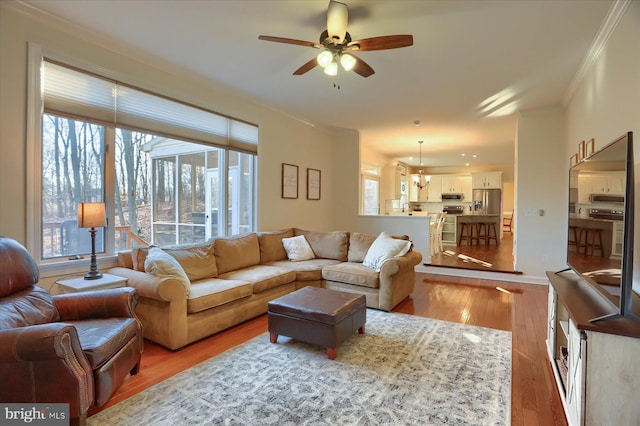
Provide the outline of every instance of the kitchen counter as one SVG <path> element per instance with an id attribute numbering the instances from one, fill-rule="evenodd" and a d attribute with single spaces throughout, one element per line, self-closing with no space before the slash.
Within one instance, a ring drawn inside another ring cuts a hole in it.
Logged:
<path id="1" fill-rule="evenodd" d="M 569 217 L 570 220 L 591 221 L 608 223 L 621 222 L 616 220 L 611 219 L 593 218 L 592 217 L 575 214 L 570 214 Z"/>

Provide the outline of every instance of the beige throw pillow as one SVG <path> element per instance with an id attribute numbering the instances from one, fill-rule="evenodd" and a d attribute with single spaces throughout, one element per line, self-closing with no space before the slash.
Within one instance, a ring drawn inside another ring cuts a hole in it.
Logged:
<path id="1" fill-rule="evenodd" d="M 288 238 L 283 238 L 282 243 L 290 261 L 301 261 L 313 259 L 315 258 L 314 252 L 304 236 L 300 235 L 300 236 Z"/>
<path id="2" fill-rule="evenodd" d="M 161 249 L 156 247 L 149 248 L 149 250 L 145 260 L 145 272 L 161 277 L 171 277 L 177 279 L 184 287 L 188 297 L 190 289 L 191 284 L 184 270 L 176 259 Z"/>
<path id="3" fill-rule="evenodd" d="M 264 264 L 270 262 L 283 260 L 287 259 L 287 254 L 283 247 L 282 238 L 289 238 L 294 236 L 292 228 L 287 230 L 277 231 L 271 231 L 258 233 L 258 236 L 260 248 L 260 263 Z"/>
<path id="4" fill-rule="evenodd" d="M 395 239 L 385 232 L 382 232 L 373 243 L 369 249 L 363 261 L 363 265 L 373 269 L 377 272 L 379 272 L 383 263 L 389 259 L 395 257 L 400 257 L 407 253 L 411 247 L 411 241 Z"/>

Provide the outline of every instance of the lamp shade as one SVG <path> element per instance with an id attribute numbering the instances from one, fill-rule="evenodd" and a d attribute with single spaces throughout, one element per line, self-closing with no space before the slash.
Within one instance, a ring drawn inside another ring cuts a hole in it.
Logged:
<path id="1" fill-rule="evenodd" d="M 324 68 L 324 69 L 325 74 L 332 76 L 333 76 L 337 75 L 338 67 L 337 63 L 334 61 L 330 63 Z"/>
<path id="2" fill-rule="evenodd" d="M 323 51 L 317 55 L 317 61 L 320 66 L 324 68 L 325 67 L 333 61 L 333 55 L 330 51 L 326 50 L 324 51 Z"/>
<path id="3" fill-rule="evenodd" d="M 106 226 L 106 220 L 105 203 L 78 203 L 78 228 L 85 228 L 102 227 Z"/>
<path id="4" fill-rule="evenodd" d="M 356 59 L 351 55 L 347 53 L 345 53 L 341 55 L 340 60 L 341 64 L 346 71 L 349 71 L 354 67 L 356 63 Z"/>

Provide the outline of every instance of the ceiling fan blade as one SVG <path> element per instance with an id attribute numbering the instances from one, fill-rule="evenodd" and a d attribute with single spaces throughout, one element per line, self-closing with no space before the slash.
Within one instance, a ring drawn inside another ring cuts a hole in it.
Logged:
<path id="1" fill-rule="evenodd" d="M 296 70 L 293 74 L 294 75 L 300 75 L 304 74 L 312 69 L 318 65 L 317 60 L 315 57 L 309 61 Z"/>
<path id="2" fill-rule="evenodd" d="M 332 0 L 331 0 L 328 7 L 327 14 L 327 29 L 330 39 L 336 44 L 341 44 L 344 39 L 347 30 L 348 18 L 348 8 L 346 4 Z"/>
<path id="3" fill-rule="evenodd" d="M 297 45 L 309 47 L 320 48 L 323 46 L 319 44 L 311 42 L 287 38 L 271 36 L 260 35 L 258 38 L 261 40 L 281 43 Z"/>
<path id="4" fill-rule="evenodd" d="M 351 42 L 346 46 L 353 50 L 360 51 L 365 51 L 382 50 L 399 48 L 413 45 L 413 35 L 391 35 L 387 36 L 382 36 L 364 39 Z"/>
<path id="5" fill-rule="evenodd" d="M 352 70 L 353 71 L 365 78 L 375 73 L 371 66 L 370 66 L 364 61 L 360 58 L 350 52 L 349 55 L 353 56 L 356 60 L 356 62 Z"/>

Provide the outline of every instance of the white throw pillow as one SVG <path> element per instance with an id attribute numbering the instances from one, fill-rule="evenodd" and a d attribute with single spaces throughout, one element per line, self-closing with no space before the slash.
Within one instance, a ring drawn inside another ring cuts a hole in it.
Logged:
<path id="1" fill-rule="evenodd" d="M 382 232 L 371 245 L 363 261 L 363 265 L 373 269 L 377 272 L 379 272 L 383 263 L 390 258 L 403 256 L 405 254 L 410 250 L 412 242 L 407 240 L 402 240 L 393 238 L 385 232 Z"/>
<path id="2" fill-rule="evenodd" d="M 151 247 L 144 262 L 145 272 L 161 277 L 171 277 L 177 279 L 184 286 L 187 295 L 189 295 L 190 289 L 190 281 L 181 265 L 174 257 L 157 247 Z"/>
<path id="3" fill-rule="evenodd" d="M 314 253 L 304 235 L 288 238 L 282 238 L 282 243 L 287 254 L 288 259 L 292 261 L 301 261 L 308 260 L 316 258 L 315 257 Z"/>

